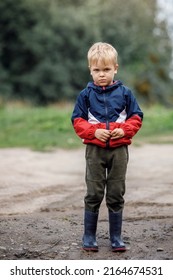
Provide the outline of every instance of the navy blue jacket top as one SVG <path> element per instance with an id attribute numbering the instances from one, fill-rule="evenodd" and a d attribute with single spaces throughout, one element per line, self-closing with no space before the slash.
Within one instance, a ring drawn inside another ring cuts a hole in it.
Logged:
<path id="1" fill-rule="evenodd" d="M 122 145 L 131 143 L 131 138 L 135 135 L 142 125 L 143 113 L 140 108 L 135 98 L 130 89 L 123 85 L 121 81 L 115 81 L 112 85 L 105 87 L 101 87 L 94 84 L 93 82 L 89 82 L 86 88 L 83 90 L 81 92 L 77 98 L 75 106 L 73 111 L 72 118 L 72 122 L 75 130 L 78 136 L 82 138 L 85 144 L 89 143 L 105 147 L 109 144 L 110 147 L 114 147 Z M 112 140 L 110 139 L 109 143 L 104 143 L 99 140 L 95 137 L 95 132 L 97 128 L 102 128 L 110 130 L 117 128 L 122 128 L 125 134 L 123 138 Z"/>

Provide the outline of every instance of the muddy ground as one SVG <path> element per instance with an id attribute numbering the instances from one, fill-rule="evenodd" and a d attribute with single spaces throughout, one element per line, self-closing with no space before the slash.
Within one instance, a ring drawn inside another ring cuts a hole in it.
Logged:
<path id="1" fill-rule="evenodd" d="M 138 146 L 129 146 L 130 158 L 128 168 L 123 227 L 123 237 L 128 249 L 125 253 L 111 253 L 108 231 L 108 217 L 105 202 L 103 202 L 100 211 L 97 234 L 99 253 L 87 253 L 81 250 L 81 240 L 83 232 L 83 199 L 85 192 L 84 171 L 85 173 L 84 149 L 74 150 L 58 150 L 47 153 L 35 152 L 28 149 L 0 149 L 0 259 L 16 260 L 31 259 L 62 259 L 75 260 L 82 259 L 87 260 L 133 259 L 164 260 L 173 259 L 173 145 L 148 145 Z"/>

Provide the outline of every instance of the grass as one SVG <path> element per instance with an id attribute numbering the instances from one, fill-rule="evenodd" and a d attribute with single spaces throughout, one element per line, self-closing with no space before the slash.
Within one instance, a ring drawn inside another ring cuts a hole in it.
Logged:
<path id="1" fill-rule="evenodd" d="M 144 116 L 143 125 L 142 127 L 135 137 L 134 140 L 135 143 L 139 142 L 146 143 L 153 143 L 162 144 L 167 143 L 173 144 L 173 110 L 164 107 L 158 106 L 152 106 L 154 107 L 147 108 L 143 108 Z"/>
<path id="2" fill-rule="evenodd" d="M 54 107 L 43 108 L 20 106 L 6 106 L 0 109 L 0 148 L 11 147 L 28 147 L 35 150 L 45 151 L 54 149 L 55 148 L 63 148 L 68 149 L 81 147 L 83 145 L 80 140 L 76 135 L 72 127 L 70 117 L 71 119 L 72 106 L 61 105 Z M 150 108 L 143 108 L 144 114 L 144 119 L 142 129 L 137 134 L 134 139 L 134 144 L 139 145 L 142 143 L 173 143 L 173 110 L 164 108 L 164 107 L 155 106 Z"/>
<path id="3" fill-rule="evenodd" d="M 20 108 L 12 107 L 6 107 L 0 110 L 0 148 L 11 147 L 28 147 L 32 149 L 39 150 L 50 150 L 57 147 L 62 148 L 75 148 L 81 145 L 81 141 L 76 136 L 71 124 L 71 108 L 62 106 L 64 107 L 35 108 L 33 107 L 24 107 Z"/>

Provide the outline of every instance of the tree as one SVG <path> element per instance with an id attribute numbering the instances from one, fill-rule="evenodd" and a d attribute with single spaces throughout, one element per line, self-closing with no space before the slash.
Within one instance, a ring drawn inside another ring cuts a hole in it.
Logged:
<path id="1" fill-rule="evenodd" d="M 89 74 L 86 57 L 88 49 L 95 41 L 106 41 L 114 45 L 117 49 L 119 53 L 119 59 L 120 69 L 118 73 L 118 77 L 134 89 L 136 94 L 145 102 L 163 102 L 166 96 L 170 101 L 172 97 L 171 84 L 168 73 L 168 66 L 171 55 L 171 49 L 170 40 L 167 34 L 164 22 L 159 25 L 155 20 L 156 10 L 156 1 L 144 0 L 145 1 L 131 0 L 112 0 L 108 1 L 98 0 L 89 0 L 85 1 L 79 0 L 69 0 L 65 1 L 57 0 L 5 0 L 0 2 L 0 24 L 1 28 L 0 33 L 0 77 L 1 81 L 0 86 L 0 95 L 7 98 L 19 98 L 24 100 L 28 100 L 35 104 L 45 105 L 56 101 L 74 99 L 82 88 L 85 86 L 89 78 Z M 166 93 L 163 99 L 162 93 L 164 88 Z"/>

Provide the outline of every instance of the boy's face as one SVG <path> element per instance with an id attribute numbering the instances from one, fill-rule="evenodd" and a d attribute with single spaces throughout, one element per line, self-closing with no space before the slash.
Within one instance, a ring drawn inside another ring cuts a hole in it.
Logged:
<path id="1" fill-rule="evenodd" d="M 118 65 L 119 64 L 114 65 L 113 63 L 109 62 L 106 63 L 106 64 L 101 61 L 98 61 L 97 63 L 90 66 L 90 70 L 94 83 L 99 86 L 103 87 L 108 86 L 112 84 L 114 79 L 114 75 L 117 73 Z"/>

